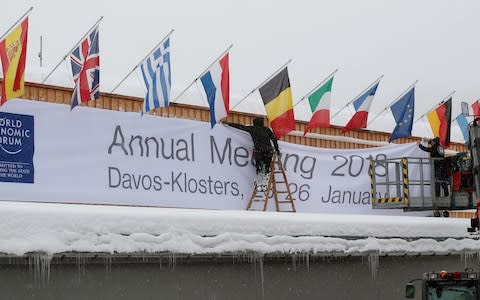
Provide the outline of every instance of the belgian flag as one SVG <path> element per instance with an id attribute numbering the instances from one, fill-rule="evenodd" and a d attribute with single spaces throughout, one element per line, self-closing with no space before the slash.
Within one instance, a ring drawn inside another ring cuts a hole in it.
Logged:
<path id="1" fill-rule="evenodd" d="M 291 131 L 295 129 L 295 123 L 292 100 L 292 96 L 288 73 L 287 67 L 286 67 L 270 80 L 261 87 L 259 89 L 260 94 L 264 103 L 270 125 L 277 139 L 280 139 Z"/>
<path id="2" fill-rule="evenodd" d="M 452 98 L 449 99 L 433 110 L 428 113 L 427 116 L 429 122 L 434 136 L 440 138 L 440 143 L 444 146 L 448 146 L 450 143 L 451 114 L 452 104 Z"/>

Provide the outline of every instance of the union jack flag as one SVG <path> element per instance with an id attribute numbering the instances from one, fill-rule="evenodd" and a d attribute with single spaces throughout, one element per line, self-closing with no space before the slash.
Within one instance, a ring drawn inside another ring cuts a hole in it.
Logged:
<path id="1" fill-rule="evenodd" d="M 98 37 L 99 37 L 98 27 L 95 27 L 70 55 L 73 77 L 75 85 L 71 101 L 71 109 L 83 102 L 87 102 L 91 100 L 95 100 L 99 98 L 99 76 L 100 72 L 99 45 Z"/>

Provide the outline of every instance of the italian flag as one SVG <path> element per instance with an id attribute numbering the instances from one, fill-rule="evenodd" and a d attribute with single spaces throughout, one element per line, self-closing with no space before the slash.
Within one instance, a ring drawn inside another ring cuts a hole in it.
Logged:
<path id="1" fill-rule="evenodd" d="M 313 115 L 312 115 L 311 119 L 305 129 L 304 134 L 315 128 L 326 128 L 330 127 L 330 103 L 332 86 L 334 77 L 333 76 L 310 95 L 308 98 Z"/>

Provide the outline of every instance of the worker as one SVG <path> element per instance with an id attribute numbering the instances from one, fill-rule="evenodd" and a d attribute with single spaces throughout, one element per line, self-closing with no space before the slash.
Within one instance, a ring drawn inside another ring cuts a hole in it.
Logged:
<path id="1" fill-rule="evenodd" d="M 435 192 L 437 198 L 440 196 L 440 186 L 442 186 L 444 193 L 445 197 L 449 196 L 449 188 L 448 186 L 446 172 L 444 156 L 444 148 L 441 146 L 439 137 L 435 137 L 435 138 L 428 140 L 428 146 L 424 146 L 418 140 L 417 143 L 421 150 L 425 151 L 430 153 L 430 158 L 441 158 L 439 159 L 434 159 Z M 425 141 L 423 138 L 421 142 Z"/>
<path id="2" fill-rule="evenodd" d="M 264 191 L 269 178 L 271 162 L 275 151 L 279 156 L 280 153 L 277 140 L 270 128 L 266 127 L 264 124 L 264 118 L 258 117 L 253 120 L 253 126 L 247 126 L 235 123 L 230 123 L 228 122 L 224 123 L 247 132 L 251 135 L 254 146 L 253 153 L 255 159 L 257 179 L 256 181 L 258 190 Z"/>

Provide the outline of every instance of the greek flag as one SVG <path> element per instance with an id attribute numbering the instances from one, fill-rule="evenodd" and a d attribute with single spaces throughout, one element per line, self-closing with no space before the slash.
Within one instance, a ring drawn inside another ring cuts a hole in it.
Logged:
<path id="1" fill-rule="evenodd" d="M 170 91 L 171 87 L 170 56 L 170 48 L 169 37 L 141 64 L 141 70 L 147 91 L 144 99 L 144 103 L 142 111 L 142 114 L 154 109 L 168 106 L 169 104 Z"/>

